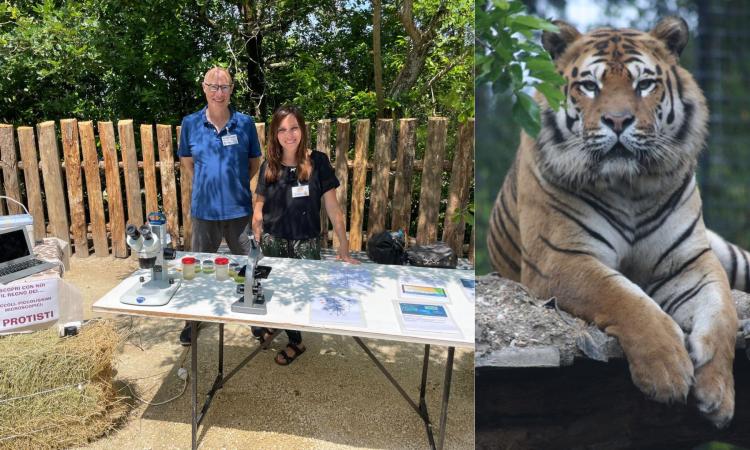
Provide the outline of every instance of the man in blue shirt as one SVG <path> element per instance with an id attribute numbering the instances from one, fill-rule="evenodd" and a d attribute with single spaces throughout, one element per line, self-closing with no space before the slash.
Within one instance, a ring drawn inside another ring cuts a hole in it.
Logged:
<path id="1" fill-rule="evenodd" d="M 226 68 L 214 67 L 207 72 L 202 84 L 207 103 L 207 107 L 185 117 L 182 122 L 178 155 L 188 170 L 193 172 L 193 187 L 191 201 L 192 233 L 191 250 L 198 252 L 216 252 L 224 238 L 232 254 L 249 254 L 249 226 L 252 215 L 252 204 L 249 181 L 257 172 L 260 165 L 261 152 L 254 121 L 251 117 L 229 108 L 233 86 L 232 78 Z M 183 345 L 190 345 L 190 327 L 186 326 L 179 339 Z"/>

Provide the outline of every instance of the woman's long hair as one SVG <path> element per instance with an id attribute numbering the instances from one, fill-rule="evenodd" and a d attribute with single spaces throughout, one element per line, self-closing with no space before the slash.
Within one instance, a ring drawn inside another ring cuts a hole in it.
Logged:
<path id="1" fill-rule="evenodd" d="M 267 154 L 267 166 L 265 172 L 265 179 L 266 183 L 273 183 L 277 181 L 281 172 L 282 166 L 283 148 L 278 139 L 278 131 L 282 122 L 287 116 L 292 115 L 297 121 L 300 128 L 300 141 L 295 155 L 296 165 L 297 179 L 301 181 L 308 181 L 312 170 L 312 165 L 307 153 L 306 145 L 307 139 L 307 130 L 304 118 L 302 113 L 297 107 L 284 105 L 276 109 L 272 117 L 271 124 L 271 137 Z"/>

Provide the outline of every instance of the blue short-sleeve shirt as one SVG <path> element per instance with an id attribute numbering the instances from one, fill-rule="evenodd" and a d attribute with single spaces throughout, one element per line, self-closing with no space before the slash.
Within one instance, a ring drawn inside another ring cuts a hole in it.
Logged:
<path id="1" fill-rule="evenodd" d="M 191 215 L 201 220 L 227 220 L 251 215 L 252 207 L 249 183 L 249 159 L 260 157 L 261 152 L 254 121 L 251 117 L 231 109 L 230 119 L 220 132 L 208 121 L 205 108 L 184 118 L 182 122 L 178 157 L 192 157 L 194 161 L 194 170 L 191 203 Z"/>

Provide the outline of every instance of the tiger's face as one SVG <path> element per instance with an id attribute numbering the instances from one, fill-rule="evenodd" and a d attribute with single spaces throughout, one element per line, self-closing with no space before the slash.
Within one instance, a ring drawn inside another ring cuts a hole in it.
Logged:
<path id="1" fill-rule="evenodd" d="M 565 22 L 556 22 L 560 33 L 544 33 L 543 43 L 554 59 L 557 67 L 566 80 L 564 91 L 566 98 L 565 105 L 556 112 L 543 104 L 543 127 L 537 142 L 542 171 L 559 183 L 573 187 L 600 185 L 608 186 L 641 185 L 670 178 L 681 180 L 685 173 L 694 169 L 697 156 L 705 142 L 707 114 L 704 97 L 691 75 L 678 65 L 678 58 L 688 39 L 687 24 L 680 18 L 666 18 L 648 33 L 627 29 L 599 29 L 583 35 Z"/>

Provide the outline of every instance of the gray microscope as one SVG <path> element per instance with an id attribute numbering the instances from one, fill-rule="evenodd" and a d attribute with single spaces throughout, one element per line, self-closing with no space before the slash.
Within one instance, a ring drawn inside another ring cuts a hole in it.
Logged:
<path id="1" fill-rule="evenodd" d="M 149 213 L 149 223 L 138 228 L 133 225 L 128 225 L 126 229 L 127 238 L 126 242 L 131 249 L 137 253 L 141 269 L 151 269 L 150 277 L 145 275 L 140 277 L 137 284 L 128 290 L 120 299 L 121 303 L 143 306 L 161 306 L 167 304 L 180 286 L 181 279 L 169 276 L 168 267 L 165 263 L 165 256 L 174 258 L 174 250 L 168 246 L 172 239 L 166 229 L 165 219 L 162 213 Z"/>
<path id="2" fill-rule="evenodd" d="M 258 263 L 263 257 L 262 251 L 260 246 L 252 234 L 250 237 L 250 247 L 247 264 L 245 268 L 245 284 L 237 286 L 237 292 L 244 295 L 230 306 L 233 312 L 250 314 L 265 315 L 267 311 L 266 308 L 266 302 L 270 299 L 272 292 L 268 291 L 266 296 L 260 283 L 260 279 L 266 278 L 270 272 L 271 267 L 258 265 Z"/>

